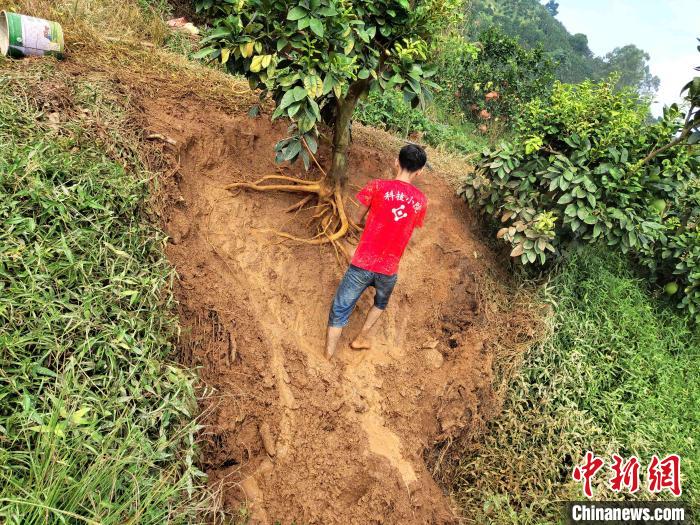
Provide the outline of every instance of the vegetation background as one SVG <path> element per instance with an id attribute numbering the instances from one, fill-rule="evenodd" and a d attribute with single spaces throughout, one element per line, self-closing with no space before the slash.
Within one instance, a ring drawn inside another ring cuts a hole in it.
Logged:
<path id="1" fill-rule="evenodd" d="M 594 57 L 583 34 L 570 35 L 556 19 L 556 2 L 471 0 L 436 40 L 430 54 L 436 67 L 434 102 L 414 108 L 398 90 L 372 90 L 359 102 L 354 119 L 470 158 L 478 169 L 461 180 L 460 192 L 483 214 L 483 231 L 522 263 L 539 265 L 530 271 L 514 260 L 513 269 L 525 283 L 536 282 L 552 313 L 548 332 L 523 358 L 522 369 L 512 378 L 504 411 L 479 443 L 444 443 L 453 461 L 436 471 L 470 523 L 557 523 L 560 500 L 580 498 L 580 487 L 570 475 L 584 453 L 637 455 L 645 465 L 651 455 L 681 454 L 685 503 L 700 510 L 700 452 L 699 448 L 700 346 L 697 323 L 700 256 L 698 150 L 692 143 L 699 119 L 691 85 L 686 106 L 669 108 L 660 122 L 652 122 L 647 105 L 658 84 L 644 51 L 631 44 Z M 194 375 L 169 362 L 178 325 L 172 315 L 171 272 L 163 254 L 164 235 L 152 226 L 148 213 L 149 192 L 154 180 L 124 111 L 123 95 L 108 85 L 60 76 L 50 61 L 22 69 L 0 58 L 0 88 L 0 347 L 0 517 L 8 523 L 137 523 L 200 522 L 212 503 L 202 488 L 202 475 L 196 467 Z M 12 2 L 6 7 L 62 18 L 70 31 L 91 38 L 108 26 L 192 58 L 203 45 L 166 28 L 174 9 L 164 0 L 95 1 L 91 2 Z M 57 112 L 42 95 L 47 77 L 63 86 L 66 106 Z M 645 156 L 687 130 L 684 140 L 645 163 Z M 600 498 L 633 497 L 610 494 L 601 475 L 595 487 Z M 619 210 L 613 221 L 596 208 Z"/>

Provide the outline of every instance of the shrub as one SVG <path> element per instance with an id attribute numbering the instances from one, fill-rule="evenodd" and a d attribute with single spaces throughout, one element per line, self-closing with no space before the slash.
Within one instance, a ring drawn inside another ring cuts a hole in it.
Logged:
<path id="1" fill-rule="evenodd" d="M 383 93 L 377 92 L 371 92 L 358 106 L 354 117 L 364 124 L 399 133 L 405 137 L 414 132 L 423 132 L 428 125 L 428 119 L 424 113 L 404 102 L 403 97 L 399 92 L 388 91 Z"/>
<path id="2" fill-rule="evenodd" d="M 636 256 L 660 283 L 677 282 L 682 291 L 679 304 L 700 320 L 700 253 L 698 172 L 700 157 L 697 147 L 678 143 L 650 159 L 647 154 L 660 144 L 669 143 L 683 126 L 683 114 L 675 105 L 665 110 L 663 118 L 655 124 L 646 124 L 648 109 L 633 91 L 614 91 L 615 79 L 599 83 L 587 82 L 577 85 L 556 84 L 550 97 L 530 101 L 515 124 L 516 139 L 484 151 L 475 172 L 466 176 L 460 193 L 471 203 L 503 223 L 497 235 L 511 246 L 511 255 L 524 264 L 535 263 L 542 265 L 574 244 L 600 242 Z"/>
<path id="3" fill-rule="evenodd" d="M 494 26 L 481 33 L 476 44 L 467 44 L 456 42 L 451 45 L 446 45 L 439 62 L 437 82 L 456 98 L 464 115 L 475 120 L 489 120 L 496 117 L 510 118 L 516 115 L 525 103 L 538 97 L 542 97 L 549 93 L 554 82 L 555 63 L 545 54 L 541 48 L 525 49 L 516 38 L 510 37 Z"/>
<path id="4" fill-rule="evenodd" d="M 376 92 L 370 93 L 367 98 L 358 105 L 355 115 L 356 119 L 364 124 L 394 132 L 405 138 L 410 137 L 414 134 L 419 134 L 422 141 L 434 147 L 458 153 L 471 153 L 476 152 L 483 148 L 486 143 L 485 138 L 478 136 L 469 124 L 454 125 L 437 122 L 428 116 L 421 110 L 417 108 L 411 108 L 404 100 L 400 93 L 393 91 L 387 91 L 382 93 Z"/>

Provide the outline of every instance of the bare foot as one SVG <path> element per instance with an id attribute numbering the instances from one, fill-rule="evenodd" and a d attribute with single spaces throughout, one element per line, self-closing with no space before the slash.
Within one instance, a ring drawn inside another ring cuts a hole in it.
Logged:
<path id="1" fill-rule="evenodd" d="M 358 350 L 369 349 L 371 348 L 371 341 L 360 334 L 356 337 L 354 341 L 352 341 L 350 345 L 352 349 Z"/>

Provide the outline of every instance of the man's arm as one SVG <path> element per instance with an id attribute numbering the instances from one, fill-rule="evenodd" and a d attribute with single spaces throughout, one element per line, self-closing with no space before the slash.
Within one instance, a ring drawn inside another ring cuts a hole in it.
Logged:
<path id="1" fill-rule="evenodd" d="M 369 210 L 369 207 L 364 205 L 360 202 L 357 209 L 352 214 L 351 220 L 359 227 L 362 228 L 364 227 L 364 221 Z"/>
<path id="2" fill-rule="evenodd" d="M 364 222 L 366 218 L 369 208 L 360 202 L 357 209 L 350 213 L 350 220 L 361 229 L 365 228 L 364 227 Z M 349 243 L 345 241 L 344 245 L 347 258 L 349 263 L 351 261 L 355 253 L 357 246 Z"/>

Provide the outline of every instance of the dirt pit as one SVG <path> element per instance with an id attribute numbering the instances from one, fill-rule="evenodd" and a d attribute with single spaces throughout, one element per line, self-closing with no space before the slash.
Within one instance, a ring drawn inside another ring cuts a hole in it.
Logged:
<path id="1" fill-rule="evenodd" d="M 175 139 L 176 146 L 163 145 L 174 169 L 161 182 L 165 227 L 171 238 L 166 251 L 179 276 L 176 286 L 182 329 L 180 349 L 186 364 L 197 366 L 209 396 L 203 402 L 203 467 L 232 515 L 246 505 L 255 524 L 455 524 L 458 514 L 427 468 L 423 456 L 438 442 L 455 437 L 478 435 L 501 406 L 492 388 L 494 346 L 508 330 L 520 337 L 528 328 L 515 311 L 488 303 L 508 304 L 507 278 L 494 255 L 470 232 L 468 212 L 438 171 L 428 171 L 417 184 L 430 199 L 425 227 L 416 231 L 401 265 L 398 283 L 387 311 L 376 327 L 371 351 L 352 351 L 347 344 L 360 328 L 371 301 L 371 291 L 362 298 L 341 341 L 336 359 L 330 362 L 322 356 L 329 304 L 344 271 L 333 248 L 283 242 L 265 229 L 281 229 L 304 237 L 312 233 L 307 224 L 312 212 L 284 213 L 299 197 L 281 193 L 228 192 L 224 186 L 276 173 L 316 179 L 317 173 L 304 174 L 302 166 L 280 168 L 273 163 L 273 144 L 286 135 L 285 123 L 271 124 L 268 117 L 229 116 L 197 100 L 152 99 L 143 102 L 148 131 Z M 355 191 L 373 177 L 386 177 L 401 142 L 386 134 L 356 126 L 350 154 L 349 208 Z M 318 161 L 327 164 L 328 150 L 323 148 Z"/>

